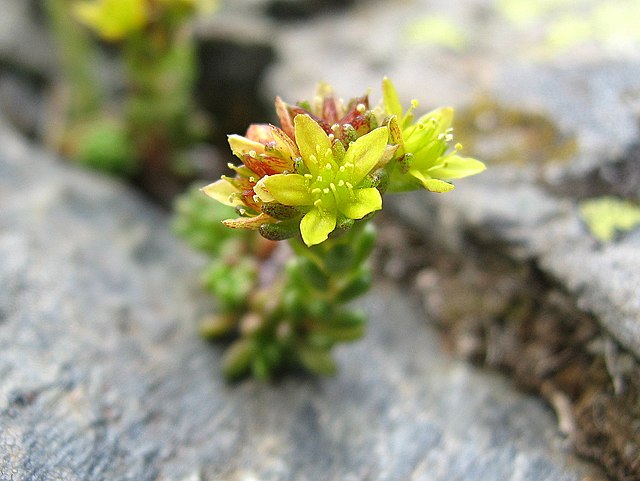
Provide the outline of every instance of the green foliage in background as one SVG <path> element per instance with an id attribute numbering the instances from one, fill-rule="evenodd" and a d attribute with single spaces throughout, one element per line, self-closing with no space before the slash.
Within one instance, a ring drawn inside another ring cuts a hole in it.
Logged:
<path id="1" fill-rule="evenodd" d="M 200 0 L 51 0 L 45 2 L 68 93 L 65 110 L 61 115 L 61 128 L 56 141 L 60 150 L 66 155 L 89 167 L 125 176 L 139 175 L 151 171 L 151 177 L 173 176 L 172 166 L 183 151 L 204 134 L 203 122 L 191 101 L 194 67 L 193 41 L 188 31 L 188 23 L 198 12 L 213 9 L 216 2 Z M 114 46 L 124 75 L 122 82 L 126 92 L 120 97 L 109 91 L 99 73 L 104 69 L 102 43 Z"/>

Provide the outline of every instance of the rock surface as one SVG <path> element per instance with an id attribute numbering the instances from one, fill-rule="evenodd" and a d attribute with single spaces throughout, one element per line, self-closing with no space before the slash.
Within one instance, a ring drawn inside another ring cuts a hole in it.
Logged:
<path id="1" fill-rule="evenodd" d="M 198 317 L 213 308 L 196 283 L 202 260 L 171 237 L 164 215 L 118 183 L 75 170 L 28 145 L 0 125 L 0 303 L 0 480 L 99 480 L 387 480 L 560 480 L 601 479 L 595 470 L 568 457 L 551 415 L 537 400 L 518 394 L 502 379 L 451 360 L 442 353 L 435 334 L 424 325 L 415 302 L 391 286 L 382 286 L 363 301 L 372 318 L 370 333 L 364 341 L 339 351 L 341 373 L 334 379 L 289 378 L 273 386 L 249 381 L 229 387 L 218 373 L 221 349 L 199 340 L 195 327 Z"/>

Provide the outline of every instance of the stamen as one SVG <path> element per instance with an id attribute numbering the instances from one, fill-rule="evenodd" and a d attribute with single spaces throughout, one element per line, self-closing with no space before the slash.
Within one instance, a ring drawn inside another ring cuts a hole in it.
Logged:
<path id="1" fill-rule="evenodd" d="M 321 192 L 323 191 L 319 188 L 315 188 L 311 190 L 311 194 L 316 195 L 323 193 Z"/>
<path id="2" fill-rule="evenodd" d="M 338 185 L 340 187 L 346 186 L 345 185 L 345 184 L 344 180 L 339 180 Z"/>
<path id="3" fill-rule="evenodd" d="M 249 182 L 254 183 L 256 183 L 257 182 L 255 178 L 256 177 L 250 176 L 249 178 Z"/>
<path id="4" fill-rule="evenodd" d="M 312 174 L 304 174 L 304 178 L 306 179 L 310 179 L 309 180 L 313 179 L 313 178 Z"/>
<path id="5" fill-rule="evenodd" d="M 324 194 L 328 194 L 330 192 L 329 188 L 324 188 L 323 191 Z"/>
<path id="6" fill-rule="evenodd" d="M 313 206 L 320 207 L 321 203 L 321 199 L 316 199 L 318 200 L 315 200 L 313 204 L 315 205 Z"/>
<path id="7" fill-rule="evenodd" d="M 353 189 L 353 185 L 349 182 L 346 182 L 345 184 L 346 186 L 349 190 Z"/>
<path id="8" fill-rule="evenodd" d="M 332 192 L 335 194 L 337 191 L 336 185 L 334 183 L 330 183 L 329 186 Z"/>
<path id="9" fill-rule="evenodd" d="M 360 103 L 356 106 L 356 110 L 361 114 L 365 112 L 366 108 L 364 104 Z"/>
<path id="10" fill-rule="evenodd" d="M 345 172 L 345 170 L 346 170 L 344 165 L 343 165 L 339 167 L 339 171 L 341 172 Z"/>
<path id="11" fill-rule="evenodd" d="M 331 171 L 332 169 L 332 165 L 329 163 L 328 162 L 325 166 L 325 170 Z"/>

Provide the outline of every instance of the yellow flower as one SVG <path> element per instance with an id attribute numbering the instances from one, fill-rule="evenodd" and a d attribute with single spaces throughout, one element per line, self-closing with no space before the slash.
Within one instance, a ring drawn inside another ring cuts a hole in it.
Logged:
<path id="1" fill-rule="evenodd" d="M 401 192 L 422 187 L 433 192 L 448 192 L 455 187 L 445 180 L 465 177 L 482 172 L 486 167 L 481 161 L 456 154 L 462 147 L 459 143 L 449 152 L 449 145 L 453 140 L 452 125 L 454 110 L 449 107 L 440 108 L 426 114 L 413 123 L 413 109 L 418 105 L 415 100 L 406 112 L 404 112 L 395 88 L 389 78 L 383 80 L 383 107 L 386 115 L 390 115 L 389 125 L 391 142 L 398 145 L 397 156 L 401 158 L 400 168 L 395 169 L 391 176 L 389 191 Z"/>
<path id="2" fill-rule="evenodd" d="M 265 176 L 257 183 L 254 189 L 259 198 L 264 202 L 276 202 L 289 206 L 308 208 L 300 223 L 300 230 L 304 243 L 310 246 L 323 242 L 336 227 L 339 216 L 356 220 L 382 208 L 382 198 L 378 190 L 363 183 L 366 177 L 384 156 L 387 145 L 388 131 L 387 127 L 380 127 L 361 137 L 351 144 L 345 153 L 339 154 L 332 149 L 332 141 L 319 124 L 308 115 L 302 114 L 294 117 L 295 136 L 304 165 L 309 172 L 305 174 L 287 173 Z"/>
<path id="3" fill-rule="evenodd" d="M 133 32 L 139 31 L 148 23 L 149 14 L 146 0 L 93 0 L 91 1 L 83 1 L 74 5 L 73 12 L 79 21 L 92 29 L 101 37 L 109 41 L 117 41 L 122 39 Z"/>

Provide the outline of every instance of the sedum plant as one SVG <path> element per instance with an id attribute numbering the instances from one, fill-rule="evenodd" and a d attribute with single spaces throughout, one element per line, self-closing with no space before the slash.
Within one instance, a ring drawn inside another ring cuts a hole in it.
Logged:
<path id="1" fill-rule="evenodd" d="M 367 94 L 344 104 L 327 85 L 321 84 L 313 101 L 291 105 L 276 97 L 275 106 L 280 125 L 252 124 L 244 136 L 229 135 L 230 148 L 241 163 L 228 165 L 234 173 L 202 188 L 202 192 L 218 202 L 207 207 L 191 193 L 178 210 L 179 230 L 197 246 L 207 235 L 199 230 L 196 209 L 228 209 L 235 214 L 221 221 L 233 233 L 208 253 L 216 256 L 206 274 L 206 283 L 221 301 L 221 312 L 203 323 L 203 333 L 215 337 L 228 336 L 234 339 L 224 358 L 223 370 L 229 379 L 251 374 L 259 378 L 269 378 L 285 369 L 301 367 L 317 374 L 333 374 L 337 368 L 330 352 L 336 344 L 356 340 L 364 334 L 366 317 L 349 303 L 370 288 L 373 276 L 367 261 L 374 247 L 375 231 L 371 218 L 382 209 L 385 194 L 421 189 L 442 194 L 455 188 L 449 180 L 477 174 L 486 168 L 481 161 L 460 155 L 461 146 L 453 143 L 452 108 L 439 108 L 415 119 L 416 100 L 405 111 L 391 80 L 384 78 L 382 104 L 371 108 Z M 286 250 L 278 241 L 288 240 Z M 220 229 L 212 226 L 212 234 Z"/>

